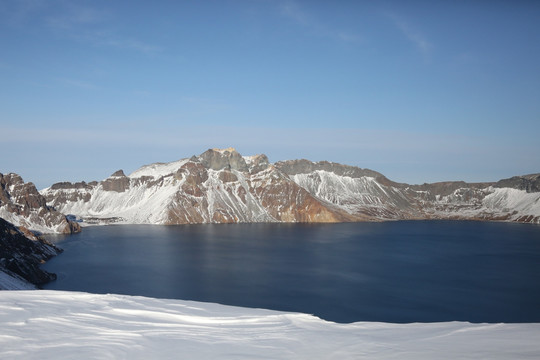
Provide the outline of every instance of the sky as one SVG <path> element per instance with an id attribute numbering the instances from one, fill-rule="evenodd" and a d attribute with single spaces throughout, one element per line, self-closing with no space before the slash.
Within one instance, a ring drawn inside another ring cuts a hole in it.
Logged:
<path id="1" fill-rule="evenodd" d="M 325 160 L 377 170 L 396 182 L 419 183 L 454 180 L 491 181 L 540 171 L 540 1 L 318 1 L 258 0 L 156 1 L 0 0 L 0 173 L 15 172 L 41 189 L 59 181 L 102 180 L 120 168 L 128 174 L 144 164 L 173 161 L 201 153 L 210 148 L 234 147 L 243 155 L 266 154 L 271 161 L 305 158 L 314 161 Z"/>

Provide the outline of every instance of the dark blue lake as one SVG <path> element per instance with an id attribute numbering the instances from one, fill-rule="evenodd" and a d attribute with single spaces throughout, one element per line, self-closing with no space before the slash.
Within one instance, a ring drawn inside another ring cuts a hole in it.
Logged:
<path id="1" fill-rule="evenodd" d="M 70 290 L 100 293 L 113 293 L 214 302 L 231 305 L 310 313 L 327 320 L 342 322 L 364 321 L 409 322 L 467 321 L 474 322 L 540 322 L 540 226 L 505 223 L 446 221 L 401 221 L 397 222 L 336 224 L 327 225 L 281 224 L 190 225 L 178 226 L 124 225 L 84 228 L 82 234 L 52 237 L 65 251 L 42 267 L 58 274 L 58 280 L 45 286 L 46 289 Z"/>

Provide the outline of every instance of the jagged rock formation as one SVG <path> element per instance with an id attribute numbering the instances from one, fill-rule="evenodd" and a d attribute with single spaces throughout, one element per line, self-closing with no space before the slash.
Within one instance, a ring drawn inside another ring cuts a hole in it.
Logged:
<path id="1" fill-rule="evenodd" d="M 19 281 L 23 280 L 35 285 L 40 285 L 56 279 L 56 275 L 47 272 L 38 267 L 42 263 L 61 252 L 59 248 L 28 231 L 17 227 L 0 217 L 0 271 L 3 275 Z"/>
<path id="2" fill-rule="evenodd" d="M 6 175 L 0 174 L 0 217 L 16 225 L 41 233 L 70 233 L 79 232 L 80 228 L 79 224 L 68 220 L 65 215 L 48 206 L 45 199 L 38 191 L 32 182 L 25 183 L 19 175 L 12 173 Z M 66 183 L 57 185 L 57 188 L 62 188 Z"/>
<path id="3" fill-rule="evenodd" d="M 506 188 L 504 187 L 512 188 L 520 190 L 524 190 L 528 193 L 540 192 L 540 174 L 532 174 L 528 175 L 520 176 L 515 176 L 511 178 L 501 180 L 494 184 L 494 187 L 501 188 Z"/>
<path id="4" fill-rule="evenodd" d="M 48 203 L 63 212 L 75 214 L 88 222 L 101 223 L 113 222 L 167 224 L 256 222 L 321 222 L 374 221 L 398 219 L 475 219 L 540 222 L 540 175 L 530 175 L 503 180 L 496 183 L 478 183 L 452 182 L 418 185 L 395 183 L 376 171 L 328 162 L 313 162 L 306 160 L 283 161 L 271 164 L 265 155 L 241 156 L 235 149 L 211 149 L 198 156 L 169 163 L 157 163 L 144 166 L 127 176 L 120 170 L 98 183 L 59 183 L 41 191 Z"/>

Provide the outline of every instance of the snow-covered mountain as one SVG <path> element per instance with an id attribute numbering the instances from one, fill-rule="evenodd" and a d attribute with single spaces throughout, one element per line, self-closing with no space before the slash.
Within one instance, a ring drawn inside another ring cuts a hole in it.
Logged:
<path id="1" fill-rule="evenodd" d="M 0 217 L 8 221 L 21 228 L 41 233 L 72 233 L 80 231 L 80 226 L 75 222 L 68 220 L 65 215 L 47 205 L 45 199 L 37 190 L 33 183 L 25 183 L 19 175 L 12 173 L 4 175 L 0 173 Z"/>
<path id="2" fill-rule="evenodd" d="M 64 213 L 77 215 L 87 223 L 141 223 L 164 224 L 256 222 L 319 222 L 374 221 L 400 219 L 474 219 L 499 220 L 540 223 L 540 174 L 517 177 L 493 183 L 477 183 L 451 182 L 417 185 L 395 183 L 376 171 L 328 162 L 313 162 L 306 160 L 283 161 L 271 164 L 265 155 L 241 156 L 235 149 L 224 149 L 211 149 L 200 155 L 169 163 L 157 163 L 144 166 L 127 176 L 120 170 L 101 182 L 58 183 L 40 192 L 51 206 Z"/>
<path id="3" fill-rule="evenodd" d="M 79 216 L 87 222 L 113 222 L 167 224 L 257 222 L 331 222 L 356 220 L 342 209 L 315 197 L 268 161 L 265 155 L 243 157 L 233 149 L 220 150 L 210 149 L 199 156 L 170 163 L 158 163 L 144 166 L 127 176 L 121 171 L 116 172 L 108 178 L 98 183 L 63 183 L 55 184 L 40 193 L 47 199 L 47 203 L 62 212 Z"/>

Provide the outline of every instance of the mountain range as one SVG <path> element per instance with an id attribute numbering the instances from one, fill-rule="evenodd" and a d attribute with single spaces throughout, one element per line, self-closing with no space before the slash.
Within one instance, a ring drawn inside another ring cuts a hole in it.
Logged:
<path id="1" fill-rule="evenodd" d="M 470 183 L 459 181 L 414 185 L 394 182 L 376 171 L 324 161 L 293 160 L 270 163 L 266 155 L 242 156 L 233 148 L 223 149 L 210 149 L 199 155 L 168 163 L 156 163 L 144 166 L 126 176 L 122 169 L 100 182 L 56 183 L 40 192 L 48 206 L 65 214 L 71 214 L 88 224 L 132 223 L 165 224 L 264 222 L 343 222 L 433 219 L 491 220 L 540 223 L 540 174 L 518 176 L 494 182 Z"/>

